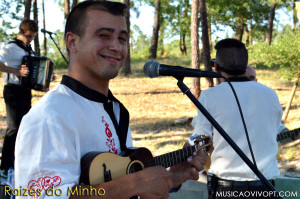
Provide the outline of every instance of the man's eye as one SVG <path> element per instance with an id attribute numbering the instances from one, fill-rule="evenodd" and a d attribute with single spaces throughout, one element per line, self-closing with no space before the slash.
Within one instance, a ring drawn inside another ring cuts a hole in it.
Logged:
<path id="1" fill-rule="evenodd" d="M 126 38 L 120 37 L 119 40 L 123 42 L 126 42 L 128 40 Z"/>
<path id="2" fill-rule="evenodd" d="M 109 35 L 105 34 L 101 34 L 100 37 L 105 38 L 109 38 Z"/>

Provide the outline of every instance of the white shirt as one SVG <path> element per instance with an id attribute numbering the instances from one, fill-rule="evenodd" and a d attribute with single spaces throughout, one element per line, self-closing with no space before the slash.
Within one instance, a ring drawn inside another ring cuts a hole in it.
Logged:
<path id="1" fill-rule="evenodd" d="M 15 174 L 16 188 L 39 188 L 43 189 L 42 194 L 39 198 L 53 198 L 53 196 L 47 196 L 45 192 L 49 185 L 53 185 L 55 190 L 61 191 L 63 195 L 58 198 L 69 198 L 67 191 L 75 185 L 79 185 L 80 170 L 80 163 L 81 157 L 87 153 L 92 151 L 120 153 L 120 143 L 113 124 L 108 114 L 104 109 L 103 103 L 87 99 L 85 95 L 95 96 L 79 84 L 74 79 L 69 78 L 74 85 L 79 89 L 75 92 L 65 85 L 58 85 L 41 98 L 23 119 L 21 123 L 16 142 L 15 161 Z M 118 122 L 120 118 L 120 108 L 119 103 L 113 102 L 114 112 Z M 128 127 L 126 146 L 131 148 L 132 140 L 130 131 Z"/>
<path id="2" fill-rule="evenodd" d="M 249 135 L 256 162 L 260 171 L 267 179 L 271 179 L 279 175 L 279 171 L 276 158 L 278 147 L 276 140 L 282 114 L 282 109 L 275 91 L 259 83 L 251 81 L 246 81 L 242 82 L 231 82 L 236 92 L 241 105 Z M 240 114 L 233 94 L 228 84 L 225 82 L 217 86 L 209 89 L 202 92 L 199 101 L 246 155 L 252 162 L 252 159 L 247 141 Z M 223 179 L 240 181 L 255 180 L 259 179 L 237 154 L 205 117 L 198 110 L 198 115 L 194 118 L 193 123 L 195 129 L 192 137 L 198 134 L 204 134 L 212 136 L 214 149 L 211 158 L 211 165 L 209 172 L 214 174 Z"/>
<path id="3" fill-rule="evenodd" d="M 0 50 L 0 62 L 1 62 L 10 67 L 17 69 L 19 69 L 22 63 L 22 60 L 24 56 L 28 55 L 28 52 L 27 52 L 14 43 L 10 43 L 2 47 Z M 9 83 L 14 84 L 19 84 L 19 78 L 17 75 L 10 73 L 9 76 Z M 3 76 L 3 81 L 6 82 L 7 82 L 8 76 L 7 72 L 6 74 L 5 72 Z"/>

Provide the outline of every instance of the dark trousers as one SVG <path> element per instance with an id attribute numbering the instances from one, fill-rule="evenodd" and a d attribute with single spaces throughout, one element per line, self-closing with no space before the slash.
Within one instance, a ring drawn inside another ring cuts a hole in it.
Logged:
<path id="1" fill-rule="evenodd" d="M 22 119 L 25 114 L 30 110 L 31 106 L 31 100 L 32 96 L 31 93 L 31 89 L 20 86 L 19 85 L 7 84 L 4 88 L 3 94 L 6 106 L 7 118 L 7 127 L 3 145 L 2 153 L 1 166 L 1 170 L 7 170 L 11 167 L 14 167 L 14 159 L 15 143 L 18 130 Z"/>
<path id="2" fill-rule="evenodd" d="M 245 198 L 250 199 L 255 199 L 278 198 L 275 193 L 275 192 L 270 191 L 259 181 L 233 181 L 221 179 L 214 175 L 209 173 L 207 177 L 208 199 L 231 199 L 229 198 L 241 199 Z M 274 180 L 270 180 L 270 182 L 273 186 L 275 185 Z"/>

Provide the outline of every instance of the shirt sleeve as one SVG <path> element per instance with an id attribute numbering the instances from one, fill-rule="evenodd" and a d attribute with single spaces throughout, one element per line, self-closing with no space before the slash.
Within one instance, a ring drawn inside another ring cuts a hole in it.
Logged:
<path id="1" fill-rule="evenodd" d="M 4 46 L 4 47 L 0 49 L 0 62 L 5 63 L 7 62 L 7 60 L 11 59 L 12 54 L 13 54 L 10 49 L 11 48 L 7 48 L 7 46 Z"/>
<path id="2" fill-rule="evenodd" d="M 21 125 L 16 142 L 15 163 L 16 170 L 15 175 L 16 188 L 33 189 L 36 191 L 36 198 L 69 198 L 72 187 L 79 182 L 80 172 L 80 154 L 77 154 L 76 147 L 76 138 L 62 126 L 60 126 L 53 121 L 45 120 L 32 125 Z M 34 198 L 34 196 L 24 196 L 24 194 L 19 194 L 23 197 L 16 197 L 19 198 Z"/>

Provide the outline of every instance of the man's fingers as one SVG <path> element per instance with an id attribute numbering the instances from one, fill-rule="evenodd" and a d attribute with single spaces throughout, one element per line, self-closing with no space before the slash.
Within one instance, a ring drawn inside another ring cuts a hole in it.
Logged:
<path id="1" fill-rule="evenodd" d="M 27 76 L 29 72 L 29 70 L 27 66 L 25 65 L 21 65 L 20 70 L 20 71 L 21 76 Z"/>

